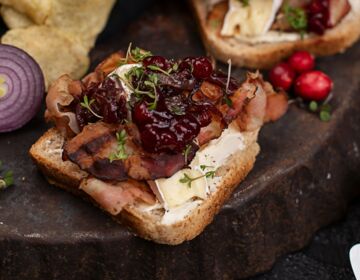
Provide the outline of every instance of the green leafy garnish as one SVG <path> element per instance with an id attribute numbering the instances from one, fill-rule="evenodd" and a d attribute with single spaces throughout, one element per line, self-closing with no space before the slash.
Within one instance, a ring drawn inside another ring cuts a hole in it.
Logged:
<path id="1" fill-rule="evenodd" d="M 124 129 L 119 132 L 116 133 L 117 143 L 117 151 L 116 153 L 112 153 L 109 158 L 110 162 L 114 161 L 115 160 L 124 160 L 128 158 L 128 156 L 125 150 L 125 145 L 127 137 L 126 131 Z"/>
<path id="2" fill-rule="evenodd" d="M 170 111 L 176 115 L 184 115 L 186 114 L 185 109 L 179 106 L 175 105 L 171 105 L 169 106 Z"/>
<path id="3" fill-rule="evenodd" d="M 126 57 L 120 60 L 119 66 L 121 66 L 130 62 L 134 62 L 136 63 L 140 62 L 149 56 L 152 56 L 152 53 L 149 51 L 147 51 L 137 47 L 133 49 L 132 48 L 132 43 L 130 43 L 127 50 L 126 55 Z"/>
<path id="4" fill-rule="evenodd" d="M 326 122 L 330 121 L 331 117 L 331 111 L 332 109 L 330 104 L 326 103 L 320 105 L 315 101 L 311 101 L 309 104 L 309 110 L 312 112 L 319 114 L 319 116 L 320 120 Z"/>
<path id="5" fill-rule="evenodd" d="M 7 187 L 12 185 L 14 184 L 14 180 L 13 173 L 12 171 L 8 171 L 6 172 L 5 172 L 4 176 L 0 176 L 0 190 L 3 189 L 7 188 Z M 0 163 L 0 169 L 1 169 L 3 164 L 1 160 Z"/>
<path id="6" fill-rule="evenodd" d="M 89 102 L 89 100 L 87 95 L 85 95 L 83 99 L 83 102 L 80 103 L 80 105 L 88 110 L 95 116 L 98 118 L 102 119 L 103 117 L 94 112 L 91 107 L 91 103 L 92 104 L 96 101 L 93 99 L 92 98 Z"/>
<path id="7" fill-rule="evenodd" d="M 186 146 L 182 154 L 184 155 L 184 160 L 186 164 L 188 160 L 188 156 L 192 148 L 193 147 L 189 144 L 187 145 Z"/>
<path id="8" fill-rule="evenodd" d="M 288 5 L 285 5 L 283 10 L 285 14 L 285 16 L 288 22 L 292 28 L 300 33 L 302 37 L 305 33 L 307 29 L 308 22 L 306 13 L 304 9 L 297 7 L 292 7 Z"/>
<path id="9" fill-rule="evenodd" d="M 231 99 L 226 95 L 223 97 L 223 101 L 226 105 L 227 104 L 228 107 L 232 107 L 233 105 L 233 103 Z"/>
<path id="10" fill-rule="evenodd" d="M 311 101 L 309 105 L 309 107 L 310 111 L 315 112 L 318 110 L 318 105 L 316 101 Z"/>
<path id="11" fill-rule="evenodd" d="M 201 165 L 200 164 L 200 169 L 203 171 L 208 168 L 215 168 L 213 166 Z"/>
<path id="12" fill-rule="evenodd" d="M 249 6 L 249 1 L 251 0 L 238 0 L 242 3 L 243 7 L 245 7 Z"/>
<path id="13" fill-rule="evenodd" d="M 152 53 L 149 51 L 144 50 L 140 48 L 136 47 L 135 49 L 131 50 L 131 59 L 135 62 L 139 62 L 150 56 L 152 56 Z"/>
<path id="14" fill-rule="evenodd" d="M 166 71 L 155 65 L 148 65 L 147 68 L 149 68 L 149 69 L 154 71 L 158 71 L 168 76 L 170 76 L 170 74 Z"/>
<path id="15" fill-rule="evenodd" d="M 198 176 L 193 178 L 191 177 L 186 173 L 184 173 L 184 177 L 180 178 L 179 181 L 180 183 L 187 184 L 188 188 L 191 188 L 192 181 L 193 182 L 204 177 L 209 178 L 214 178 L 216 173 L 216 171 L 209 171 L 204 174 L 205 175 Z"/>
<path id="16" fill-rule="evenodd" d="M 330 112 L 325 111 L 321 111 L 319 115 L 319 116 L 321 120 L 321 121 L 326 122 L 330 121 L 331 117 L 331 116 Z"/>

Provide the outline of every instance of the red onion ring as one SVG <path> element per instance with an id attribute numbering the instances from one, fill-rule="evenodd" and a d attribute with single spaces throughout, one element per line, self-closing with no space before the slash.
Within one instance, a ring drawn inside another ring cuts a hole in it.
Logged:
<path id="1" fill-rule="evenodd" d="M 37 63 L 32 57 L 22 50 L 15 47 L 3 44 L 0 44 L 0 94 L 2 89 L 6 94 L 0 97 L 0 132 L 6 132 L 15 130 L 21 127 L 30 121 L 36 114 L 39 110 L 43 99 L 45 90 L 44 77 L 39 65 Z"/>

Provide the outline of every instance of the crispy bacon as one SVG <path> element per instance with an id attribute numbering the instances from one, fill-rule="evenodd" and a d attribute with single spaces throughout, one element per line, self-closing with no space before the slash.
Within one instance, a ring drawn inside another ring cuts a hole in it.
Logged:
<path id="1" fill-rule="evenodd" d="M 111 125 L 100 122 L 84 126 L 84 130 L 65 144 L 63 158 L 68 159 L 80 166 L 80 168 L 88 172 L 97 178 L 104 180 L 113 180 L 122 181 L 131 178 L 138 180 L 151 180 L 170 176 L 182 168 L 192 160 L 198 148 L 194 143 L 186 156 L 186 162 L 184 154 L 167 154 L 163 153 L 155 154 L 148 153 L 143 150 L 140 144 L 137 128 L 133 125 Z M 116 133 L 124 129 L 127 131 L 127 138 L 124 146 L 127 156 L 124 160 L 116 160 L 110 161 L 111 154 L 116 153 L 118 148 Z"/>
<path id="2" fill-rule="evenodd" d="M 107 183 L 98 179 L 90 177 L 82 180 L 80 188 L 95 200 L 101 207 L 112 215 L 116 215 L 120 213 L 124 206 L 131 204 L 138 200 L 142 201 L 148 204 L 155 204 L 155 198 L 148 188 L 145 183 L 133 180 L 129 180 L 121 182 L 111 183 Z"/>
<path id="3" fill-rule="evenodd" d="M 58 129 L 64 136 L 77 134 L 80 130 L 77 122 L 75 113 L 68 111 L 64 110 L 65 107 L 70 105 L 73 100 L 75 96 L 81 93 L 81 86 L 80 82 L 72 80 L 68 75 L 63 75 L 51 85 L 51 86 L 46 97 L 46 103 L 47 109 L 45 113 L 45 119 L 48 121 L 53 121 Z"/>

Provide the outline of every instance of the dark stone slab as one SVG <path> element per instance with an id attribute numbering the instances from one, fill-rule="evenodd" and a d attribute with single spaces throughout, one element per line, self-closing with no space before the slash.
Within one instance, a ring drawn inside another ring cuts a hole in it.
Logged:
<path id="1" fill-rule="evenodd" d="M 270 269 L 278 257 L 286 253 L 298 250 L 310 242 L 312 236 L 319 228 L 339 219 L 345 214 L 349 202 L 359 194 L 360 168 L 360 98 L 359 94 L 360 76 L 360 45 L 358 44 L 345 54 L 319 60 L 319 68 L 330 74 L 335 83 L 334 114 L 330 123 L 322 123 L 316 117 L 292 105 L 287 116 L 276 123 L 264 126 L 260 136 L 261 152 L 254 169 L 248 177 L 237 189 L 210 226 L 196 239 L 176 247 L 159 245 L 134 237 L 124 228 L 114 223 L 104 214 L 87 203 L 49 185 L 28 157 L 28 149 L 47 128 L 42 119 L 42 112 L 26 126 L 19 131 L 0 135 L 0 157 L 16 175 L 16 185 L 0 193 L 0 279 L 201 279 L 230 279 L 247 277 Z M 126 48 L 129 42 L 168 56 L 202 55 L 204 51 L 193 19 L 186 5 L 179 1 L 165 4 L 159 0 L 154 8 L 149 1 L 134 0 L 130 4 L 120 1 L 113 13 L 108 27 L 100 38 L 92 56 L 94 65 L 114 50 Z M 239 77 L 244 71 L 236 69 L 233 75 Z M 137 15 L 138 8 L 145 10 Z"/>

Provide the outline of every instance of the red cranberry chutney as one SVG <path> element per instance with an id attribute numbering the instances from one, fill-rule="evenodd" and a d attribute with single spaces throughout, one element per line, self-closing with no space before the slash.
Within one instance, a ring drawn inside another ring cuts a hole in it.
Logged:
<path id="1" fill-rule="evenodd" d="M 107 123 L 125 123 L 131 121 L 138 127 L 143 148 L 149 152 L 179 153 L 184 151 L 189 144 L 197 137 L 201 128 L 207 126 L 211 121 L 213 114 L 223 117 L 216 107 L 213 101 L 207 98 L 195 99 L 194 94 L 198 92 L 202 83 L 207 81 L 220 87 L 222 91 L 222 102 L 231 106 L 229 98 L 240 85 L 237 81 L 218 71 L 214 71 L 210 61 L 207 57 L 190 57 L 180 60 L 167 59 L 160 56 L 154 56 L 149 53 L 137 48 L 129 52 L 120 66 L 131 63 L 140 63 L 140 66 L 134 66 L 125 74 L 126 80 L 115 74 L 109 76 L 101 84 L 93 84 L 83 91 L 80 99 L 74 100 L 72 107 L 75 111 L 77 120 L 81 129 L 87 124 L 101 120 Z M 120 80 L 126 84 L 132 91 L 129 101 L 127 101 Z M 91 102 L 91 112 L 87 109 L 83 102 L 85 95 L 87 100 Z"/>

